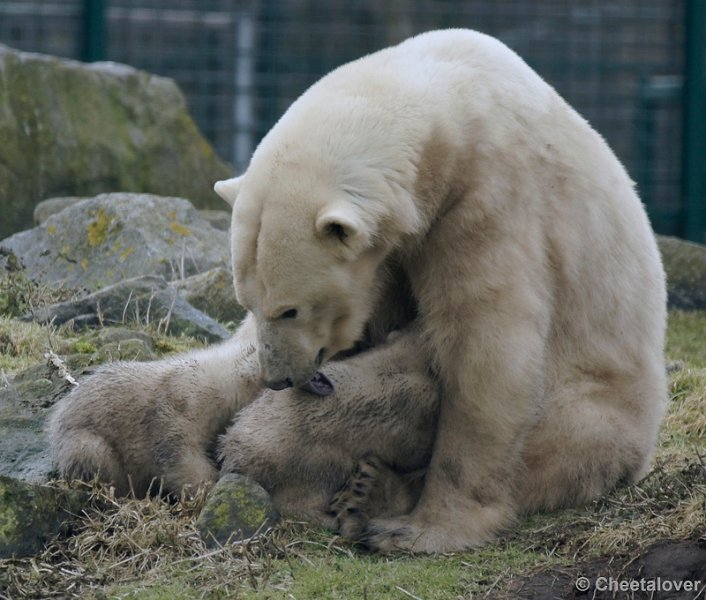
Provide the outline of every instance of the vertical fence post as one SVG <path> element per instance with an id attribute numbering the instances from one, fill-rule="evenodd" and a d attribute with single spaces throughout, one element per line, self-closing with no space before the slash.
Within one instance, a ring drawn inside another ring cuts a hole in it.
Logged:
<path id="1" fill-rule="evenodd" d="M 686 0 L 685 20 L 686 18 L 686 74 L 684 90 L 684 147 L 683 166 L 684 204 L 684 235 L 687 239 L 706 244 L 706 2 L 702 0 Z"/>
<path id="2" fill-rule="evenodd" d="M 106 31 L 105 18 L 106 0 L 84 0 L 83 31 L 83 40 L 81 52 L 81 57 L 84 62 L 91 62 L 105 60 L 106 56 L 105 49 L 105 41 Z"/>

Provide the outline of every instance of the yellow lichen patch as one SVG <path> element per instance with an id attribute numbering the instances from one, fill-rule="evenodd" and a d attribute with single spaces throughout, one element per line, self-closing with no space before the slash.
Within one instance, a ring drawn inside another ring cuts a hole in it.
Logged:
<path id="1" fill-rule="evenodd" d="M 88 224 L 87 232 L 88 236 L 88 242 L 91 247 L 97 246 L 105 242 L 109 230 L 110 220 L 105 212 L 103 208 L 99 208 L 95 215 L 95 219 Z"/>
<path id="2" fill-rule="evenodd" d="M 134 248 L 130 246 L 129 246 L 123 250 L 120 254 L 118 258 L 118 262 L 122 263 L 134 252 Z"/>
<path id="3" fill-rule="evenodd" d="M 190 229 L 185 226 L 180 224 L 173 220 L 170 224 L 170 229 L 174 232 L 184 237 L 191 235 Z"/>
<path id="4" fill-rule="evenodd" d="M 88 259 L 84 257 L 81 261 L 80 264 L 83 270 L 86 271 L 88 270 L 89 263 Z"/>
<path id="5" fill-rule="evenodd" d="M 56 232 L 56 226 L 54 225 L 48 225 L 47 228 L 47 233 L 51 236 L 53 236 Z"/>

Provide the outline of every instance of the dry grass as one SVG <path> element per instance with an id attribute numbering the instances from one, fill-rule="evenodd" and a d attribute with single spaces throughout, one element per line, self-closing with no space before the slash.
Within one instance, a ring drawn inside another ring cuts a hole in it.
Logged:
<path id="1" fill-rule="evenodd" d="M 0 598 L 69 598 L 102 597 L 104 588 L 128 583 L 146 588 L 155 583 L 168 581 L 173 577 L 188 577 L 192 585 L 197 585 L 204 598 L 217 590 L 224 597 L 237 597 L 243 588 L 256 589 L 264 584 L 273 573 L 273 560 L 287 560 L 299 551 L 292 547 L 291 538 L 296 538 L 297 524 L 286 523 L 248 540 L 230 543 L 214 548 L 207 548 L 195 527 L 195 521 L 204 503 L 206 494 L 202 489 L 192 498 L 172 502 L 156 497 L 142 499 L 128 498 L 115 499 L 112 489 L 93 482 L 89 487 L 92 496 L 89 507 L 70 524 L 65 532 L 36 557 L 0 561 L 0 566 L 5 570 L 8 583 L 6 591 L 0 590 Z M 67 486 L 64 481 L 54 485 Z"/>
<path id="2" fill-rule="evenodd" d="M 571 562 L 599 556 L 624 557 L 637 555 L 641 551 L 659 540 L 696 540 L 706 534 L 706 468 L 701 457 L 696 455 L 690 458 L 677 458 L 658 463 L 645 479 L 635 485 L 622 487 L 582 510 L 569 510 L 559 514 L 536 516 L 513 536 L 518 543 L 529 542 L 526 547 L 530 551 L 550 553 Z"/>

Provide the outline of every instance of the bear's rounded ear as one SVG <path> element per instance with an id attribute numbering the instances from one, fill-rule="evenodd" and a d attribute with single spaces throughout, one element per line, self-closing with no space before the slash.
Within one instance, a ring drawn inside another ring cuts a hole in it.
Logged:
<path id="1" fill-rule="evenodd" d="M 216 182 L 214 186 L 214 191 L 231 206 L 233 206 L 239 192 L 243 177 L 243 174 L 242 176 Z"/>
<path id="2" fill-rule="evenodd" d="M 355 208 L 345 203 L 337 203 L 332 205 L 324 207 L 319 213 L 316 220 L 316 230 L 321 237 L 332 241 L 343 258 L 352 259 L 356 257 L 371 245 L 371 238 L 368 227 L 360 217 Z"/>

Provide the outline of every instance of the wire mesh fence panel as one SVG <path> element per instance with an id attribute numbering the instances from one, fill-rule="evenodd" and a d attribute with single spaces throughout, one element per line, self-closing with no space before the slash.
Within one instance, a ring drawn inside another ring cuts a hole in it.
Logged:
<path id="1" fill-rule="evenodd" d="M 234 115 L 235 97 L 248 91 L 236 90 L 235 67 L 238 55 L 237 48 L 239 13 L 236 1 L 203 2 L 192 0 L 165 3 L 129 0 L 116 0 L 110 3 L 106 16 L 109 41 L 107 54 L 110 60 L 127 63 L 148 71 L 174 78 L 186 96 L 190 111 L 202 130 L 221 156 L 233 160 L 233 141 L 236 134 Z"/>
<path id="2" fill-rule="evenodd" d="M 79 57 L 82 32 L 83 1 L 79 0 L 57 0 L 49 1 L 9 0 L 0 3 L 0 42 L 19 50 L 39 52 L 70 58 Z"/>
<path id="3" fill-rule="evenodd" d="M 255 145 L 297 96 L 321 76 L 340 64 L 423 31 L 449 27 L 469 27 L 496 36 L 518 52 L 603 134 L 630 171 L 659 231 L 677 234 L 682 226 L 681 154 L 685 0 L 364 0 L 107 0 L 106 5 L 106 57 L 175 79 L 183 90 L 196 121 L 222 157 L 231 161 L 238 172 L 243 170 Z M 69 56 L 79 56 L 83 2 L 24 1 L 0 3 L 0 42 L 21 48 Z"/>

